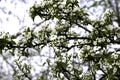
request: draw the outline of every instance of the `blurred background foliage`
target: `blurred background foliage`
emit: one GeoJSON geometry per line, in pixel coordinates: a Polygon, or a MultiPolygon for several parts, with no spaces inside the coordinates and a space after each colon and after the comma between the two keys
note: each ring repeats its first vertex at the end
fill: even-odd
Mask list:
{"type": "MultiPolygon", "coordinates": [[[[119,29],[120,24],[119,6],[119,0],[78,0],[43,0],[38,1],[34,1],[31,7],[29,5],[23,12],[23,17],[19,16],[18,14],[14,14],[14,10],[7,10],[10,8],[5,6],[6,5],[1,6],[1,10],[3,14],[8,16],[8,17],[0,18],[1,24],[4,28],[4,23],[8,25],[5,26],[9,27],[11,23],[6,23],[11,19],[10,16],[16,17],[17,19],[19,23],[20,28],[19,28],[17,33],[12,34],[6,31],[1,31],[0,36],[0,79],[3,80],[10,80],[8,79],[15,80],[55,80],[53,79],[62,80],[119,80],[120,72],[119,64],[120,54],[120,45],[119,47],[120,41],[120,27],[119,29]],[[25,23],[30,21],[32,24],[25,23]],[[31,17],[25,17],[29,15],[31,17]],[[37,23],[35,22],[37,17],[37,23]],[[3,19],[6,18],[6,20],[3,19]]],[[[22,3],[26,6],[33,1],[18,0],[18,2],[13,0],[10,2],[7,0],[1,1],[0,4],[9,3],[9,5],[15,5],[14,7],[19,10],[20,9],[16,6],[22,3]]],[[[12,19],[15,21],[16,19],[12,19]]]]}

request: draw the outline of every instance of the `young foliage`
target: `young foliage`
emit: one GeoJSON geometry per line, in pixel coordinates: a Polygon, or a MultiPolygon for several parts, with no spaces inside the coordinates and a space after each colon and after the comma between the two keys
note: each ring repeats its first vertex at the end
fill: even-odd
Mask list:
{"type": "MultiPolygon", "coordinates": [[[[78,1],[76,0],[46,0],[42,2],[43,3],[32,5],[34,6],[30,8],[30,15],[33,20],[34,20],[36,16],[39,16],[43,21],[44,19],[45,23],[43,26],[39,26],[38,30],[33,30],[29,28],[25,29],[23,33],[19,36],[17,37],[11,36],[13,37],[8,37],[8,35],[4,36],[1,40],[2,45],[0,50],[1,54],[5,54],[1,52],[5,50],[12,52],[11,53],[11,55],[15,56],[15,55],[24,57],[29,58],[39,53],[38,57],[42,53],[40,53],[42,49],[47,46],[53,49],[53,52],[51,53],[54,57],[50,58],[49,56],[44,64],[43,62],[43,66],[47,65],[47,69],[37,76],[37,80],[55,80],[53,79],[62,80],[97,80],[95,79],[104,80],[109,80],[114,79],[119,80],[120,73],[119,64],[120,55],[119,54],[119,48],[114,48],[113,45],[119,45],[120,43],[120,28],[114,26],[113,23],[113,19],[115,15],[114,16],[112,12],[105,13],[103,19],[99,20],[93,20],[89,19],[89,15],[85,12],[83,8],[80,7],[78,1]],[[36,50],[36,54],[35,52],[32,56],[31,48],[32,49],[36,50]],[[13,40],[17,38],[18,38],[19,37],[18,43],[13,40]],[[55,23],[54,24],[54,25],[49,24],[50,21],[55,23]],[[99,70],[101,73],[100,75],[98,72],[99,70]],[[88,67],[85,70],[84,67],[88,67]],[[100,77],[95,77],[98,76],[100,77]]],[[[31,69],[29,65],[25,64],[22,65],[22,64],[19,58],[16,62],[15,60],[17,66],[19,69],[19,71],[17,71],[13,74],[18,78],[22,79],[26,79],[32,80],[32,78],[28,76],[31,74],[30,71],[31,69]]],[[[95,6],[96,4],[92,5],[95,6]]]]}
{"type": "MultiPolygon", "coordinates": [[[[112,78],[115,79],[115,78],[118,79],[118,78],[119,77],[115,76],[116,72],[112,72],[114,68],[113,64],[117,64],[116,63],[114,55],[116,55],[120,54],[115,51],[110,51],[112,50],[108,47],[115,44],[119,44],[119,40],[116,33],[116,30],[120,28],[118,28],[116,29],[113,24],[113,18],[114,16],[112,12],[109,12],[104,15],[103,20],[94,21],[90,20],[87,13],[85,13],[83,9],[79,7],[77,0],[67,0],[65,1],[56,1],[56,3],[53,1],[45,1],[45,4],[43,5],[34,5],[30,10],[31,16],[35,15],[33,14],[39,15],[42,19],[55,21],[53,20],[57,18],[57,22],[53,28],[55,29],[55,31],[54,35],[58,36],[56,37],[51,41],[51,38],[49,38],[50,43],[49,43],[54,50],[55,55],[57,59],[57,61],[55,58],[55,62],[52,70],[52,72],[58,75],[52,75],[58,79],[64,77],[69,80],[83,80],[96,79],[97,71],[101,71],[103,73],[98,76],[102,76],[98,79],[110,79],[111,77],[108,76],[113,76],[112,78]],[[79,70],[80,66],[77,70],[76,66],[78,67],[79,64],[81,66],[86,65],[88,68],[87,73],[83,74],[83,71],[85,70],[79,72],[79,70]],[[88,34],[84,35],[84,36],[74,30],[74,31],[71,30],[78,27],[79,32],[80,31],[84,31],[88,34]],[[71,55],[74,55],[74,52],[70,52],[75,49],[76,51],[77,49],[76,54],[77,52],[77,57],[71,57],[71,55]],[[90,30],[88,25],[90,25],[92,26],[92,30],[90,30]],[[111,72],[109,72],[109,68],[110,69],[112,68],[111,72]],[[69,42],[73,41],[76,43],[71,43],[69,42]],[[80,62],[76,62],[79,60],[80,57],[80,62]]],[[[97,4],[97,0],[96,2],[91,6],[96,6],[97,4]]],[[[99,4],[103,2],[101,0],[101,2],[99,4]]]]}

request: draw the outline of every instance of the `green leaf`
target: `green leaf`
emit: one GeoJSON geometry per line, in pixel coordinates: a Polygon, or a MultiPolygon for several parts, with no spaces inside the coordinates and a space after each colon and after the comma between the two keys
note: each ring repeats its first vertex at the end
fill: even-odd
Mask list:
{"type": "Polygon", "coordinates": [[[12,34],[11,39],[16,39],[18,37],[14,35],[13,36],[12,34]]]}
{"type": "Polygon", "coordinates": [[[27,28],[27,32],[30,32],[31,31],[29,27],[27,28]]]}
{"type": "Polygon", "coordinates": [[[97,6],[98,2],[99,1],[94,1],[94,3],[89,7],[93,7],[97,6]]]}

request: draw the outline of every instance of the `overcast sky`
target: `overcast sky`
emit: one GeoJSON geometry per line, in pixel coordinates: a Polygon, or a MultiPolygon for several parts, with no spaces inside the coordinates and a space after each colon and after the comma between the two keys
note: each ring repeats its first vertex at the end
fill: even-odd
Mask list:
{"type": "Polygon", "coordinates": [[[10,32],[12,34],[16,33],[22,28],[26,26],[28,27],[32,26],[33,23],[30,17],[29,16],[29,8],[36,2],[38,1],[36,0],[1,0],[0,3],[0,31],[10,32]]]}

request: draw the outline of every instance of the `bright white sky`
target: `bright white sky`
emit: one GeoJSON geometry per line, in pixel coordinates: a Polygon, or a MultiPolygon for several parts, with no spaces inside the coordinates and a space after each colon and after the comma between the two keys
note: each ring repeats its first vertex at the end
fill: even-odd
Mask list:
{"type": "Polygon", "coordinates": [[[39,0],[1,0],[0,5],[0,31],[10,32],[12,34],[16,33],[22,28],[26,26],[28,27],[32,26],[33,23],[30,17],[29,16],[29,9],[34,3],[38,1],[39,0]]]}

